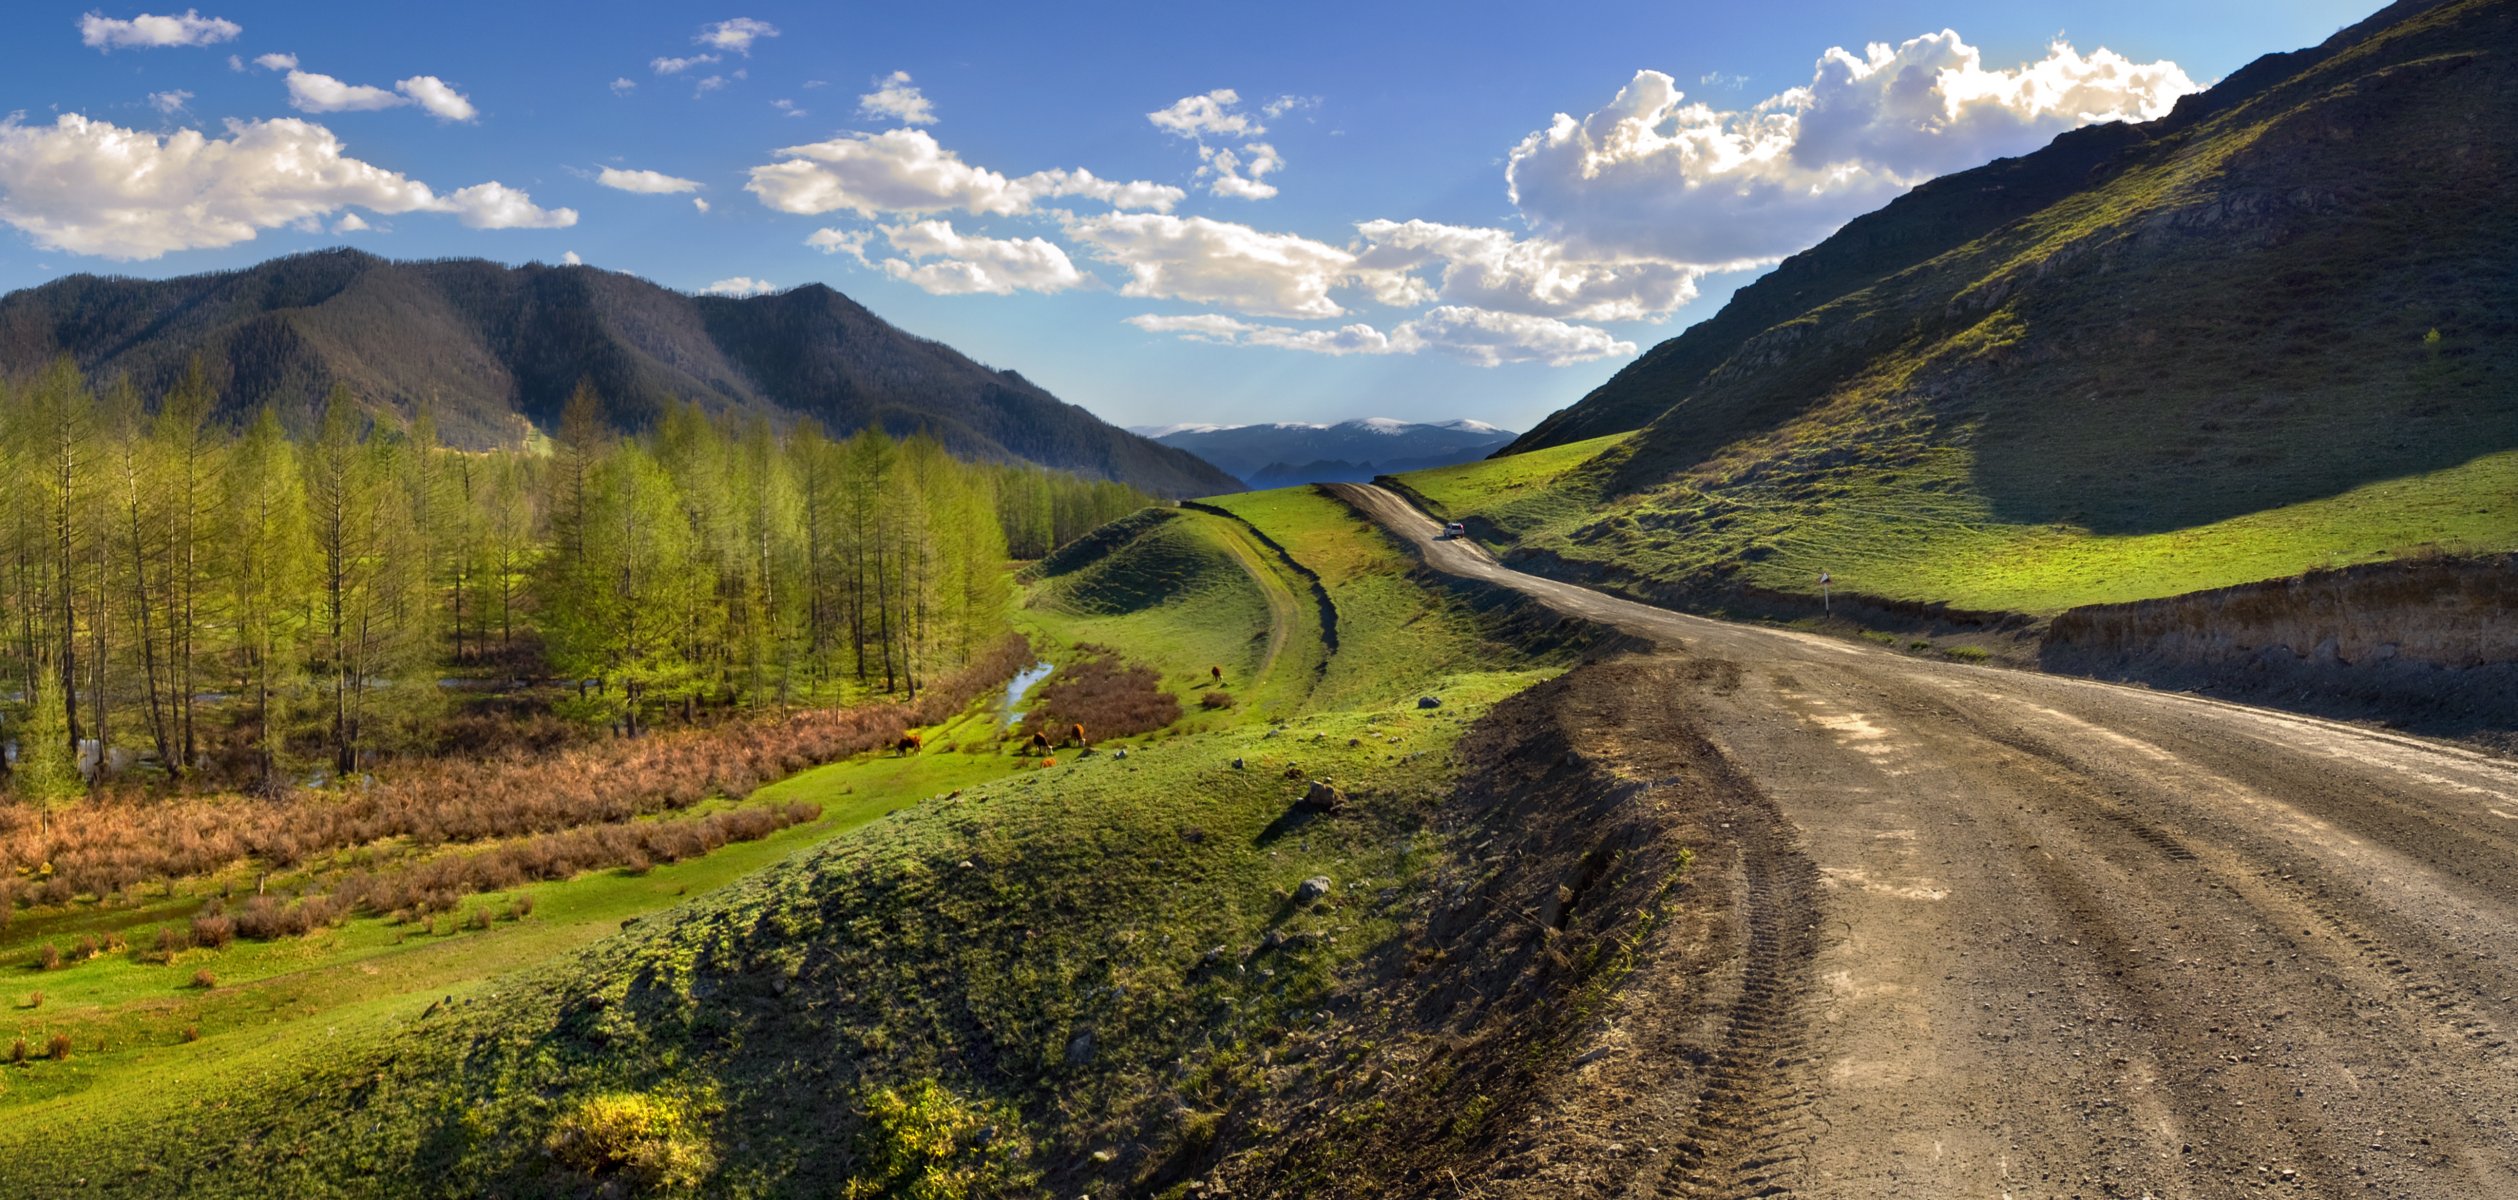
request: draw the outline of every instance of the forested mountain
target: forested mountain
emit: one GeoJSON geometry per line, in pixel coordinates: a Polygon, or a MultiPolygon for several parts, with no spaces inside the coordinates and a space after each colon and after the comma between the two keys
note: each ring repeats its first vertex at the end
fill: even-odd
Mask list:
{"type": "Polygon", "coordinates": [[[345,249],[279,258],[242,271],[155,280],[78,275],[0,298],[0,376],[27,379],[65,352],[99,387],[124,377],[144,396],[166,392],[200,356],[220,415],[241,419],[267,404],[290,429],[313,431],[325,396],[336,383],[398,425],[425,406],[450,446],[472,450],[521,444],[531,426],[551,431],[572,391],[584,382],[603,398],[605,420],[620,433],[648,429],[675,398],[714,412],[744,410],[810,416],[836,437],[872,426],[899,437],[925,433],[965,460],[1023,460],[1176,496],[1232,490],[1235,481],[1200,460],[1114,428],[1010,371],[990,370],[943,344],[907,334],[820,283],[752,299],[685,295],[629,275],[580,266],[506,266],[479,260],[396,262],[345,249]]]}
{"type": "Polygon", "coordinates": [[[1163,444],[1191,452],[1258,489],[1312,482],[1358,482],[1380,475],[1454,464],[1481,457],[1513,440],[1513,432],[1471,420],[1421,423],[1374,417],[1327,424],[1291,422],[1235,425],[1189,424],[1131,429],[1163,444]]]}
{"type": "MultiPolygon", "coordinates": [[[[1744,291],[1717,317],[1662,345],[1507,449],[1516,453],[1637,429],[1561,479],[1547,504],[1493,501],[1482,514],[1522,545],[1666,588],[1747,580],[1772,589],[1831,572],[1840,584],[1890,596],[2040,606],[2079,597],[2139,598],[2128,573],[2075,558],[2210,530],[2221,556],[2285,575],[2333,558],[2395,553],[2500,519],[2505,541],[2510,497],[2472,482],[2518,446],[2518,194],[2518,5],[2488,0],[2405,0],[2312,49],[2260,59],[2153,123],[2083,129],[2033,154],[1942,179],[1860,220],[1744,291]],[[1989,590],[1982,582],[2035,560],[2042,584],[1989,590]]],[[[2204,551],[2162,540],[2147,564],[2204,551]]]]}

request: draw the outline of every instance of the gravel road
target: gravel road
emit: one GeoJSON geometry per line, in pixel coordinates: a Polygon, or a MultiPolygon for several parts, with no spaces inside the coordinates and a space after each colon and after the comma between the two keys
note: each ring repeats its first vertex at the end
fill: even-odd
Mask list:
{"type": "Polygon", "coordinates": [[[1629,1194],[1686,1196],[2203,1197],[2250,1195],[2518,1198],[2518,765],[2445,744],[2204,699],[1937,660],[1802,633],[1694,618],[1507,569],[1471,542],[1438,540],[1439,526],[1388,490],[1343,484],[1335,492],[1409,542],[1436,569],[1501,585],[1691,657],[1736,665],[1737,686],[1679,700],[1782,815],[1785,834],[1746,869],[1744,926],[1772,932],[1737,964],[1750,986],[1789,993],[1743,1022],[1741,1049],[1788,1047],[1752,1065],[1756,1079],[1706,1086],[1662,1145],[1644,1147],[1623,1186],[1629,1194]]]}

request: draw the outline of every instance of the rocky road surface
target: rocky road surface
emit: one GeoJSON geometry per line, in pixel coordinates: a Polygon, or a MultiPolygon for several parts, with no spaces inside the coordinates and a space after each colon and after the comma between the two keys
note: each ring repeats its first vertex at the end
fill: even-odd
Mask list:
{"type": "Polygon", "coordinates": [[[2446,744],[2180,695],[1918,657],[1823,637],[1691,617],[1510,570],[1382,488],[1339,485],[1337,494],[1411,543],[1435,569],[1492,582],[1691,657],[1736,665],[1736,686],[1676,698],[1780,814],[1781,836],[1744,844],[1742,995],[1720,1070],[1672,1072],[1696,1089],[1656,1142],[1632,1147],[1619,1189],[1632,1195],[1906,1197],[2518,1196],[2518,765],[2446,744]]]}

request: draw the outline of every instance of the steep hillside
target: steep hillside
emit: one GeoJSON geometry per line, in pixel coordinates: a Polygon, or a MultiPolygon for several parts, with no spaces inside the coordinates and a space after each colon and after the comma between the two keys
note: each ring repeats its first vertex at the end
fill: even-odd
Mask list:
{"type": "Polygon", "coordinates": [[[586,380],[602,394],[613,422],[626,430],[647,425],[669,399],[813,417],[841,435],[873,424],[900,435],[928,431],[965,458],[1027,460],[1175,496],[1229,490],[1235,481],[1198,459],[1116,429],[1009,371],[992,370],[939,343],[905,334],[846,297],[819,284],[747,299],[684,295],[634,277],[585,267],[507,266],[476,260],[400,263],[341,249],[277,259],[247,270],[158,281],[80,275],[0,298],[0,377],[23,375],[65,351],[96,380],[127,377],[146,394],[165,388],[199,354],[228,411],[272,403],[287,419],[304,420],[336,381],[379,409],[405,415],[426,404],[451,444],[468,447],[514,443],[530,424],[551,429],[571,390],[586,380]]]}
{"type": "Polygon", "coordinates": [[[1594,396],[1515,444],[1519,450],[1612,431],[1657,408],[1648,425],[1548,485],[1557,500],[1474,514],[1526,556],[1558,555],[1587,572],[1662,592],[1751,585],[1804,589],[1824,570],[1845,587],[1891,597],[2034,609],[2157,595],[2377,556],[2428,541],[2491,550],[2518,539],[2518,505],[2502,465],[2518,438],[2518,315],[2506,302],[2518,265],[2518,204],[2504,184],[2518,169],[2518,9],[2502,2],[2401,3],[2311,51],[2261,60],[2152,126],[2082,131],[2036,154],[1945,179],[1855,224],[1744,293],[1720,318],[1654,350],[1594,396]]]}
{"type": "Polygon", "coordinates": [[[1329,424],[1281,423],[1218,426],[1197,424],[1162,427],[1132,427],[1132,431],[1196,455],[1259,490],[1317,482],[1360,482],[1382,474],[1433,468],[1478,459],[1514,440],[1513,432],[1474,421],[1419,423],[1383,418],[1366,418],[1329,424]]]}

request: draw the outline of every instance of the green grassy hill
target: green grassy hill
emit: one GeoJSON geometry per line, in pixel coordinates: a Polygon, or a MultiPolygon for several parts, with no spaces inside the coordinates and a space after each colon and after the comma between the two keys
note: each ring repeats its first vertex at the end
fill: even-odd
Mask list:
{"type": "Polygon", "coordinates": [[[76,1186],[109,1194],[834,1195],[1147,1194],[1264,1147],[1285,1115],[1269,1106],[1291,1063],[1332,1070],[1351,1014],[1440,870],[1457,859],[1437,817],[1451,798],[1455,744],[1487,707],[1548,674],[1576,648],[1536,654],[1505,641],[1510,611],[1479,607],[1417,575],[1406,555],[1329,498],[1307,491],[1233,497],[1231,510],[1141,513],[1034,571],[1023,618],[1060,669],[1108,653],[1155,668],[1157,685],[1192,701],[1174,726],[1047,761],[1011,754],[993,701],[930,731],[925,753],[841,762],[762,789],[760,799],[822,802],[823,821],[689,863],[539,885],[530,918],[422,936],[367,917],[301,942],[232,948],[169,967],[102,959],[58,974],[92,988],[46,1006],[79,1040],[70,1058],[0,1068],[0,1192],[41,1195],[76,1186]],[[1334,817],[1294,810],[1312,778],[1331,779],[1350,800],[1334,817]],[[200,966],[225,972],[216,989],[188,992],[181,978],[200,966]]]}
{"type": "Polygon", "coordinates": [[[2518,170],[2518,12],[2505,3],[2401,3],[2314,50],[2261,60],[2153,125],[2079,133],[2035,154],[1944,179],[1856,223],[1737,299],[1724,315],[1665,345],[1517,446],[1571,451],[1570,438],[1635,430],[1572,468],[1549,467],[1548,500],[1519,496],[1492,510],[1493,489],[1532,472],[1502,462],[1410,477],[1421,494],[1536,557],[1661,592],[1710,592],[1737,585],[1806,591],[1822,569],[1843,587],[1886,597],[2030,611],[2192,590],[2427,547],[2488,550],[2518,545],[2518,315],[2505,300],[2518,268],[2518,206],[2503,182],[2518,170]],[[1979,193],[1978,221],[1952,215],[1979,193]]]}

